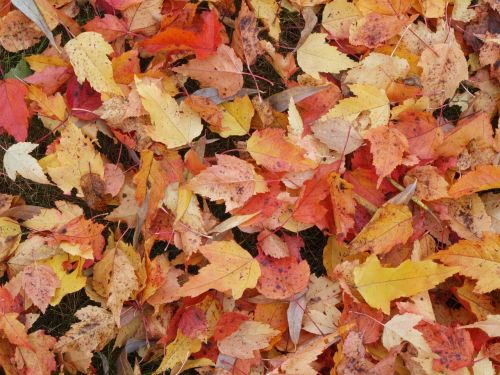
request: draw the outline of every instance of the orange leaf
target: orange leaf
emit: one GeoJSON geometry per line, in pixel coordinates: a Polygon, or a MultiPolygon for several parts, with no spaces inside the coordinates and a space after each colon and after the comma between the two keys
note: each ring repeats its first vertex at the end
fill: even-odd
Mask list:
{"type": "Polygon", "coordinates": [[[266,129],[255,131],[247,142],[247,150],[258,164],[263,166],[270,171],[275,172],[295,172],[304,171],[315,167],[315,163],[311,160],[305,157],[305,151],[301,148],[285,138],[285,133],[283,129],[267,128],[266,129]]]}
{"type": "Polygon", "coordinates": [[[476,168],[476,170],[469,172],[457,180],[449,189],[449,195],[453,198],[459,198],[476,192],[493,189],[500,188],[500,166],[494,165],[484,165],[476,168]]]}
{"type": "Polygon", "coordinates": [[[403,162],[403,154],[409,150],[409,144],[404,134],[395,128],[387,126],[381,126],[379,127],[370,129],[367,133],[366,138],[370,141],[371,145],[370,150],[373,156],[373,163],[376,169],[377,174],[379,177],[377,181],[377,187],[379,187],[384,177],[390,175],[395,168],[403,162]]]}
{"type": "Polygon", "coordinates": [[[155,54],[161,51],[188,50],[194,51],[199,58],[203,58],[215,52],[222,41],[221,34],[222,26],[218,19],[217,12],[213,11],[203,13],[197,18],[197,22],[192,29],[185,29],[174,26],[170,26],[161,32],[151,38],[144,41],[141,44],[145,51],[151,54],[155,54]]]}

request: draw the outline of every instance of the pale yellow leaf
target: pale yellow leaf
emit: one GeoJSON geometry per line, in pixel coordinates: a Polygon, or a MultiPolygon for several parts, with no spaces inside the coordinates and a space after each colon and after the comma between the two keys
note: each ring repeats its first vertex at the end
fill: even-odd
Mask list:
{"type": "Polygon", "coordinates": [[[373,254],[361,265],[354,268],[353,274],[356,287],[367,303],[373,308],[380,309],[386,314],[390,314],[390,302],[395,299],[402,297],[409,297],[432,288],[460,270],[460,267],[449,267],[438,264],[430,260],[415,262],[408,259],[395,268],[383,267],[375,254],[373,254]]]}
{"type": "Polygon", "coordinates": [[[267,324],[255,321],[244,321],[235,332],[218,342],[217,345],[220,352],[229,356],[241,359],[250,359],[254,357],[253,351],[266,348],[272,338],[280,333],[280,331],[274,329],[267,324]]]}
{"type": "Polygon", "coordinates": [[[269,30],[269,34],[273,39],[278,40],[281,32],[279,12],[280,7],[275,0],[251,0],[250,2],[255,11],[255,15],[260,19],[269,30]]]}
{"type": "Polygon", "coordinates": [[[179,106],[174,98],[160,88],[157,82],[147,79],[141,79],[136,76],[135,83],[144,107],[150,115],[153,126],[146,129],[147,134],[155,141],[163,143],[169,148],[173,148],[186,145],[192,141],[195,137],[199,136],[203,128],[200,117],[188,106],[183,101],[179,106]]]}
{"type": "Polygon", "coordinates": [[[336,47],[329,45],[326,41],[327,34],[321,33],[312,33],[309,36],[301,47],[297,50],[297,60],[299,65],[305,73],[306,73],[317,79],[320,78],[319,73],[335,73],[355,67],[358,64],[343,53],[338,51],[336,47]]]}
{"type": "Polygon", "coordinates": [[[60,142],[55,147],[55,155],[57,159],[57,163],[47,169],[49,175],[52,179],[65,194],[69,194],[73,188],[77,188],[77,196],[83,196],[81,181],[82,176],[91,173],[99,175],[102,179],[104,176],[104,165],[100,153],[96,152],[90,140],[84,136],[80,129],[70,122],[64,128],[61,132],[60,142]]]}
{"type": "Polygon", "coordinates": [[[371,127],[376,127],[384,125],[388,123],[390,114],[389,104],[389,100],[386,95],[385,91],[369,85],[355,84],[348,86],[355,96],[340,100],[340,102],[327,113],[323,118],[330,118],[328,119],[339,117],[353,122],[363,111],[369,111],[369,118],[371,123],[371,127]]]}
{"type": "Polygon", "coordinates": [[[406,205],[398,205],[389,203],[379,208],[368,223],[350,243],[351,252],[356,253],[370,251],[376,254],[382,254],[391,250],[394,246],[405,243],[413,233],[412,222],[412,215],[409,209],[406,205]]]}
{"type": "Polygon", "coordinates": [[[323,11],[322,18],[322,25],[334,38],[343,39],[348,39],[349,35],[349,28],[356,20],[362,16],[361,12],[358,9],[355,4],[346,0],[333,0],[326,5],[323,11]]]}
{"type": "Polygon", "coordinates": [[[197,275],[190,278],[181,288],[181,294],[185,296],[196,296],[210,289],[215,289],[222,292],[232,291],[232,295],[234,299],[240,299],[245,289],[254,288],[261,273],[259,263],[248,252],[233,241],[219,241],[202,246],[199,250],[210,262],[210,264],[202,268],[197,275]]]}
{"type": "Polygon", "coordinates": [[[64,46],[79,82],[83,83],[86,79],[97,92],[110,94],[123,95],[120,89],[113,79],[113,73],[111,61],[106,57],[113,53],[113,48],[105,40],[102,35],[96,32],[83,32],[71,40],[64,46]]]}

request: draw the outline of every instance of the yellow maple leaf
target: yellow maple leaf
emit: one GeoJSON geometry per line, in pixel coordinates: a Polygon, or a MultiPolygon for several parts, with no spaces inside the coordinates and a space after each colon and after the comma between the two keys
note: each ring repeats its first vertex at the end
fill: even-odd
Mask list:
{"type": "Polygon", "coordinates": [[[319,72],[328,73],[338,73],[341,71],[354,67],[358,64],[347,56],[347,55],[337,50],[337,48],[328,44],[325,40],[328,34],[323,33],[312,33],[297,51],[297,60],[299,65],[305,73],[306,73],[317,79],[320,79],[319,72]]]}
{"type": "Polygon", "coordinates": [[[376,255],[373,254],[361,265],[354,268],[353,274],[356,287],[365,300],[370,306],[381,310],[386,314],[390,314],[390,302],[395,299],[402,297],[410,297],[421,292],[426,291],[459,271],[460,267],[449,267],[438,264],[430,260],[415,262],[407,260],[402,263],[397,267],[393,268],[383,267],[376,255]]]}
{"type": "Polygon", "coordinates": [[[370,221],[350,243],[351,253],[357,253],[367,251],[371,251],[376,254],[382,254],[388,252],[397,244],[404,244],[413,233],[412,222],[412,215],[409,209],[406,205],[399,205],[388,203],[377,210],[370,221]]]}
{"type": "Polygon", "coordinates": [[[126,252],[126,245],[121,242],[116,245],[110,244],[103,257],[94,267],[92,283],[96,292],[107,299],[107,305],[112,313],[118,327],[120,327],[120,316],[123,305],[139,287],[139,282],[132,263],[126,252]]]}
{"type": "Polygon", "coordinates": [[[322,14],[322,26],[334,37],[340,39],[347,39],[349,35],[349,31],[350,25],[354,23],[359,18],[362,16],[361,12],[353,3],[346,0],[335,0],[326,4],[322,14]]]}
{"type": "Polygon", "coordinates": [[[213,129],[223,137],[226,138],[230,136],[241,136],[247,134],[250,128],[252,118],[254,115],[254,108],[251,101],[248,96],[242,97],[244,98],[237,97],[232,101],[223,103],[218,106],[222,111],[222,120],[220,129],[213,129]]]}
{"type": "Polygon", "coordinates": [[[10,218],[6,217],[0,217],[0,261],[2,262],[6,260],[14,253],[18,246],[20,242],[22,233],[20,225],[14,220],[10,218]]]}
{"type": "Polygon", "coordinates": [[[82,270],[85,259],[64,253],[60,253],[43,262],[48,266],[50,266],[60,281],[60,284],[50,302],[51,307],[59,304],[63,297],[69,294],[76,292],[86,286],[87,277],[82,275],[82,270]],[[65,269],[63,263],[67,261],[74,261],[78,260],[77,267],[72,271],[68,273],[65,269]]]}
{"type": "Polygon", "coordinates": [[[73,188],[77,188],[77,196],[83,196],[83,192],[81,184],[81,177],[89,173],[98,174],[102,179],[104,176],[104,165],[100,154],[96,152],[90,140],[84,136],[81,130],[72,123],[68,123],[61,133],[60,142],[55,147],[55,159],[47,169],[47,171],[51,178],[65,194],[69,194],[73,188]]]}
{"type": "Polygon", "coordinates": [[[437,253],[432,257],[450,266],[458,266],[459,273],[477,280],[474,292],[479,293],[486,293],[496,289],[500,288],[500,235],[488,232],[485,232],[483,240],[462,240],[446,249],[437,253]]]}
{"type": "Polygon", "coordinates": [[[143,105],[146,110],[150,115],[153,126],[146,129],[147,134],[155,141],[163,143],[169,148],[173,148],[183,146],[191,142],[195,137],[199,136],[203,128],[200,116],[193,111],[190,107],[183,102],[179,106],[174,98],[160,88],[155,81],[148,79],[141,79],[136,76],[135,83],[143,105]]]}
{"type": "Polygon", "coordinates": [[[329,118],[333,118],[340,117],[350,121],[354,120],[364,111],[369,111],[369,118],[371,122],[371,128],[387,124],[390,115],[389,100],[384,90],[378,88],[373,86],[361,84],[353,84],[348,86],[355,96],[341,100],[338,104],[329,111],[324,117],[329,118]]]}
{"type": "Polygon", "coordinates": [[[110,94],[123,95],[119,87],[114,81],[113,76],[112,64],[107,55],[113,54],[113,48],[106,42],[101,34],[94,32],[83,32],[66,44],[64,48],[68,55],[79,82],[83,83],[86,79],[97,92],[110,94]]]}
{"type": "Polygon", "coordinates": [[[201,269],[199,273],[188,280],[183,286],[180,293],[185,296],[196,296],[210,289],[215,289],[219,291],[224,292],[231,290],[234,299],[239,299],[246,288],[254,288],[261,273],[259,263],[244,249],[235,242],[231,240],[214,242],[200,247],[199,251],[210,261],[209,265],[201,269]]]}
{"type": "Polygon", "coordinates": [[[280,333],[280,331],[273,329],[270,325],[255,321],[245,321],[239,326],[237,330],[217,343],[218,348],[221,353],[240,359],[250,359],[254,357],[254,350],[258,350],[266,348],[272,338],[280,333]]]}
{"type": "Polygon", "coordinates": [[[182,364],[187,361],[190,355],[197,352],[201,349],[201,340],[197,338],[191,338],[185,335],[179,330],[177,333],[176,339],[167,345],[165,354],[157,370],[153,373],[154,375],[162,373],[169,369],[171,369],[178,364],[182,364]]]}

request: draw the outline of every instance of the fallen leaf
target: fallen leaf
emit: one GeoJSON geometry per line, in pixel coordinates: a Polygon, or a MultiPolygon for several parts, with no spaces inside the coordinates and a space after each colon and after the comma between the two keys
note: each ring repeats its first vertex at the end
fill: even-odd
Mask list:
{"type": "Polygon", "coordinates": [[[305,157],[305,151],[285,138],[284,130],[268,128],[254,132],[247,142],[247,150],[255,161],[260,165],[273,172],[281,172],[286,171],[295,172],[302,171],[313,168],[315,165],[313,161],[305,157]]]}
{"type": "Polygon", "coordinates": [[[190,60],[187,64],[173,68],[174,71],[190,77],[199,81],[202,87],[216,87],[221,98],[226,98],[235,95],[243,86],[243,74],[242,76],[243,65],[241,61],[236,55],[233,49],[225,45],[220,45],[216,52],[207,58],[190,60]]]}
{"type": "Polygon", "coordinates": [[[22,82],[16,79],[8,78],[0,82],[0,127],[4,129],[6,132],[14,137],[16,141],[21,142],[26,140],[28,132],[28,122],[29,114],[25,99],[28,93],[28,90],[22,82]]]}
{"type": "Polygon", "coordinates": [[[384,177],[390,175],[395,168],[403,162],[404,153],[409,151],[409,143],[405,136],[395,127],[381,126],[369,130],[366,134],[366,139],[370,141],[370,150],[373,156],[373,166],[374,164],[378,176],[377,185],[379,187],[384,177]]]}
{"type": "Polygon", "coordinates": [[[402,297],[409,297],[431,288],[459,271],[460,267],[447,267],[428,260],[414,262],[410,260],[405,261],[395,268],[383,267],[375,254],[369,256],[363,264],[354,268],[354,279],[356,287],[359,292],[370,306],[380,309],[386,314],[390,314],[390,302],[395,299],[402,297]]]}
{"type": "Polygon", "coordinates": [[[54,348],[55,351],[69,357],[68,360],[80,371],[85,372],[91,364],[92,352],[102,350],[107,343],[115,337],[116,332],[116,328],[114,320],[111,314],[105,309],[95,306],[87,306],[76,311],[75,315],[80,321],[73,324],[69,330],[60,338],[54,348]]]}
{"type": "Polygon", "coordinates": [[[357,253],[365,251],[370,251],[376,254],[381,254],[389,252],[394,246],[405,243],[409,239],[413,232],[412,223],[412,214],[406,205],[399,205],[388,203],[377,210],[371,219],[368,223],[351,242],[349,246],[352,253],[357,253]]]}
{"type": "Polygon", "coordinates": [[[40,310],[44,313],[56,291],[56,290],[60,285],[60,281],[52,269],[49,266],[33,264],[24,268],[22,272],[20,273],[22,286],[27,295],[40,310]]]}
{"type": "Polygon", "coordinates": [[[199,250],[211,263],[207,266],[202,268],[198,274],[190,278],[182,287],[180,293],[186,296],[196,296],[212,288],[224,292],[231,290],[233,298],[237,299],[241,297],[245,289],[255,287],[261,272],[259,264],[250,254],[233,241],[219,241],[200,247],[199,250]]]}
{"type": "Polygon", "coordinates": [[[161,90],[159,86],[153,81],[144,79],[140,79],[136,76],[135,81],[137,89],[140,95],[143,106],[150,115],[153,124],[152,128],[147,127],[146,131],[153,140],[164,144],[169,148],[173,148],[183,146],[191,142],[195,137],[199,136],[203,128],[200,117],[183,102],[179,106],[173,97],[166,92],[161,90]]]}
{"type": "Polygon", "coordinates": [[[123,95],[113,78],[112,65],[107,56],[113,53],[113,49],[105,40],[101,34],[94,32],[84,32],[68,42],[64,48],[69,57],[74,70],[80,84],[87,80],[93,88],[98,92],[119,95],[123,95]]]}
{"type": "Polygon", "coordinates": [[[431,99],[431,105],[436,107],[442,104],[445,100],[453,95],[458,87],[461,81],[468,79],[468,72],[467,63],[463,53],[458,44],[454,41],[449,43],[435,44],[431,47],[424,50],[420,59],[419,66],[423,69],[422,76],[423,94],[427,96],[431,99]]]}
{"type": "Polygon", "coordinates": [[[354,84],[349,86],[352,93],[357,96],[340,100],[338,104],[331,109],[324,117],[329,119],[339,117],[349,121],[353,121],[364,111],[369,111],[369,117],[372,128],[388,124],[390,114],[389,107],[389,101],[384,91],[373,86],[358,84],[354,84]]]}
{"type": "Polygon", "coordinates": [[[357,64],[346,55],[338,51],[336,47],[329,45],[325,40],[328,34],[318,33],[312,33],[297,51],[297,60],[299,65],[305,73],[307,73],[316,79],[320,79],[319,72],[328,73],[339,73],[340,71],[355,67],[357,64]]]}
{"type": "Polygon", "coordinates": [[[500,188],[500,166],[489,165],[478,166],[474,171],[469,172],[457,180],[449,189],[449,193],[452,198],[457,198],[477,192],[487,190],[500,188]]]}
{"type": "Polygon", "coordinates": [[[226,207],[226,211],[230,211],[236,208],[242,207],[248,200],[251,197],[258,192],[262,193],[264,190],[258,188],[259,184],[259,177],[255,172],[253,166],[245,161],[229,155],[216,155],[217,159],[217,164],[206,169],[189,181],[187,187],[198,194],[208,197],[213,200],[224,200],[226,207]]]}
{"type": "Polygon", "coordinates": [[[254,321],[244,321],[235,332],[221,340],[217,344],[219,351],[224,354],[237,358],[244,359],[250,359],[254,357],[254,350],[264,349],[268,346],[272,337],[278,335],[279,331],[271,328],[269,325],[254,321]]]}
{"type": "Polygon", "coordinates": [[[500,249],[498,245],[500,241],[500,235],[486,232],[484,236],[483,240],[462,240],[446,249],[435,254],[432,258],[437,259],[447,265],[456,267],[459,273],[477,280],[474,292],[479,293],[484,293],[489,292],[500,287],[499,280],[494,276],[500,273],[500,249]]]}
{"type": "Polygon", "coordinates": [[[257,258],[260,265],[261,274],[256,286],[258,291],[267,298],[276,299],[284,299],[292,297],[293,295],[302,291],[306,288],[309,281],[310,271],[308,263],[304,261],[299,262],[292,256],[276,259],[274,259],[262,256],[257,258]]]}
{"type": "Polygon", "coordinates": [[[94,272],[92,280],[94,289],[98,292],[102,292],[107,301],[107,306],[112,313],[117,326],[120,327],[120,317],[123,305],[139,287],[138,280],[133,267],[132,262],[125,251],[120,247],[125,246],[118,244],[109,248],[105,251],[102,259],[94,265],[94,272]]]}
{"type": "Polygon", "coordinates": [[[83,196],[83,190],[81,184],[82,176],[91,173],[95,174],[102,178],[104,175],[104,167],[101,155],[94,148],[91,141],[87,138],[77,126],[72,123],[68,123],[61,132],[61,136],[59,142],[55,147],[55,154],[56,162],[52,163],[47,169],[49,176],[65,194],[69,194],[73,188],[76,188],[78,196],[83,196]]]}
{"type": "Polygon", "coordinates": [[[25,178],[29,179],[35,182],[43,184],[50,184],[42,169],[35,158],[29,155],[38,145],[28,142],[19,142],[8,148],[4,156],[3,162],[7,174],[11,180],[15,181],[17,173],[18,174],[25,178]]]}

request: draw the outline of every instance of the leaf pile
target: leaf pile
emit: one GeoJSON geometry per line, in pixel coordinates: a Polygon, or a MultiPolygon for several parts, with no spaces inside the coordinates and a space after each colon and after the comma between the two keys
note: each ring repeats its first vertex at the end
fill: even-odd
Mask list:
{"type": "Polygon", "coordinates": [[[176,0],[60,0],[0,1],[0,46],[11,54],[36,46],[0,79],[0,127],[5,145],[3,160],[5,185],[0,196],[0,366],[6,374],[99,373],[139,374],[143,373],[256,374],[458,374],[491,375],[500,372],[500,133],[497,129],[500,87],[500,8],[496,0],[298,0],[198,1],[176,0]],[[66,332],[48,332],[46,316],[75,295],[85,298],[66,332]],[[46,202],[32,202],[28,192],[9,194],[22,178],[40,189],[58,190],[61,198],[46,202]],[[35,136],[34,121],[44,130],[35,136]]]}

